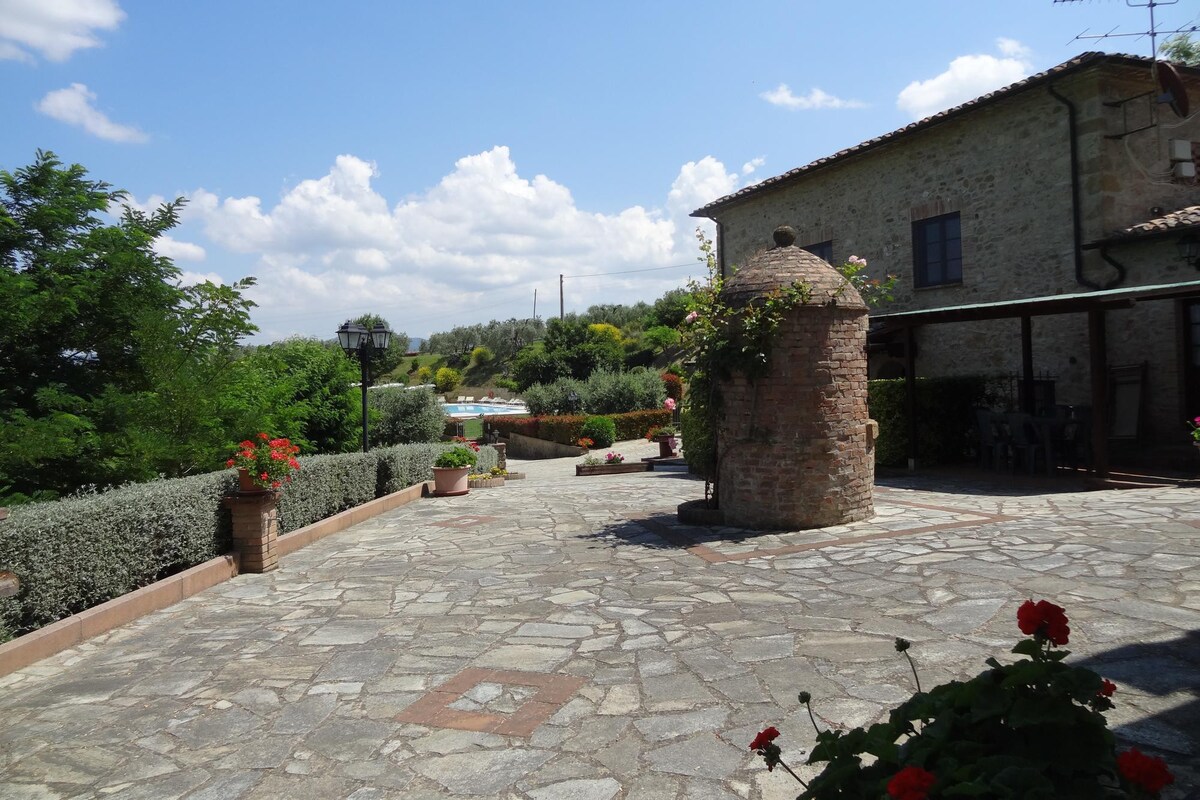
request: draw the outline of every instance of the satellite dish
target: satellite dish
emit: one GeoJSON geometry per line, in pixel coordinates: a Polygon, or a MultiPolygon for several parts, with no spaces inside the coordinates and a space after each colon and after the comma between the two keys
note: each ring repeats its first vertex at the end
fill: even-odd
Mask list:
{"type": "Polygon", "coordinates": [[[1171,63],[1159,61],[1155,63],[1155,73],[1158,84],[1163,93],[1157,100],[1160,103],[1167,103],[1178,117],[1185,118],[1189,115],[1190,103],[1184,84],[1178,72],[1171,63]]]}

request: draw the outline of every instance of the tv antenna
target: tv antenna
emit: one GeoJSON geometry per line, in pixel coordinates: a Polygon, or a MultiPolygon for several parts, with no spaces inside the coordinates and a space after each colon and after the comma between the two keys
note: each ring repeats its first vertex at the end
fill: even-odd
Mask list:
{"type": "MultiPolygon", "coordinates": [[[[1134,2],[1134,0],[1125,0],[1127,6],[1133,8],[1147,8],[1149,13],[1149,30],[1124,33],[1118,32],[1116,27],[1103,34],[1090,34],[1087,30],[1073,38],[1077,40],[1100,40],[1112,38],[1131,37],[1149,37],[1151,45],[1151,58],[1157,58],[1157,38],[1161,35],[1168,35],[1188,34],[1200,31],[1200,26],[1196,25],[1185,26],[1172,30],[1158,30],[1155,12],[1156,7],[1177,5],[1180,0],[1145,0],[1145,2],[1134,2]]],[[[1081,2],[1081,0],[1053,0],[1054,4],[1081,2]]]]}

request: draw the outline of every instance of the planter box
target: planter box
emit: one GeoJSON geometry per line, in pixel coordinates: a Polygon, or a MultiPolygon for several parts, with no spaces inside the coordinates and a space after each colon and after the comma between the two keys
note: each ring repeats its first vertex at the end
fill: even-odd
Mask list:
{"type": "Polygon", "coordinates": [[[618,464],[610,464],[590,465],[582,464],[576,465],[576,476],[582,476],[620,474],[653,471],[653,464],[648,462],[625,462],[618,464]]]}
{"type": "Polygon", "coordinates": [[[505,482],[505,477],[490,477],[488,478],[469,479],[468,484],[470,489],[491,488],[496,488],[504,486],[505,482]]]}
{"type": "Polygon", "coordinates": [[[653,441],[659,444],[660,451],[658,457],[663,459],[670,458],[677,458],[679,454],[676,450],[677,446],[677,439],[675,435],[659,435],[653,437],[653,441]]]}
{"type": "Polygon", "coordinates": [[[526,474],[521,472],[513,472],[509,471],[504,477],[506,481],[518,480],[522,480],[526,478],[526,474]]]}

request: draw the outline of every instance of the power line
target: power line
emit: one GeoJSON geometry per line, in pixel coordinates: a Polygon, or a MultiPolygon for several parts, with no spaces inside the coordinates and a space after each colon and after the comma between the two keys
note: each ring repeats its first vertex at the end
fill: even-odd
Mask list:
{"type": "Polygon", "coordinates": [[[698,265],[699,261],[694,261],[687,263],[662,267],[628,270],[604,273],[598,273],[578,275],[565,275],[562,277],[578,278],[599,277],[604,276],[628,274],[684,268],[685,267],[694,267],[698,265]]]}

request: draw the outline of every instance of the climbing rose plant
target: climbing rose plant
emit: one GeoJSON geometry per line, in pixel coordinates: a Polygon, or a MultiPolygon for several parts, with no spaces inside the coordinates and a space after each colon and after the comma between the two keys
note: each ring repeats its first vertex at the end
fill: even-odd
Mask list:
{"type": "MultiPolygon", "coordinates": [[[[719,384],[734,375],[740,375],[753,382],[769,374],[772,348],[779,328],[789,311],[812,301],[812,285],[801,281],[777,288],[745,304],[733,305],[721,294],[724,285],[713,244],[698,227],[696,237],[708,271],[708,281],[689,283],[689,311],[680,326],[684,348],[691,356],[688,366],[688,391],[683,400],[685,456],[691,469],[706,478],[706,498],[717,497],[716,483],[718,476],[716,433],[724,414],[719,384]]],[[[852,286],[869,306],[892,300],[896,276],[875,279],[866,276],[867,260],[852,255],[846,263],[832,266],[845,279],[833,295],[837,297],[852,286]]]]}
{"type": "MultiPolygon", "coordinates": [[[[889,798],[893,800],[932,800],[955,797],[1010,798],[1014,800],[1097,800],[1101,798],[1154,798],[1175,780],[1163,760],[1132,749],[1117,755],[1103,712],[1112,709],[1116,685],[1087,669],[1062,663],[1069,651],[1055,649],[1068,643],[1070,631],[1064,608],[1049,602],[1028,600],[1017,611],[1018,627],[1031,638],[1020,640],[1011,652],[1027,657],[1005,666],[992,657],[985,661],[989,668],[969,681],[952,681],[923,693],[921,689],[889,714],[888,721],[846,731],[819,728],[812,713],[809,692],[798,695],[818,733],[808,763],[827,765],[807,784],[783,761],[777,728],[767,727],[749,744],[772,772],[779,765],[805,787],[798,800],[825,800],[831,798],[889,798]]],[[[897,638],[896,650],[908,657],[909,642],[897,638]]]]}

